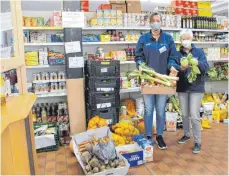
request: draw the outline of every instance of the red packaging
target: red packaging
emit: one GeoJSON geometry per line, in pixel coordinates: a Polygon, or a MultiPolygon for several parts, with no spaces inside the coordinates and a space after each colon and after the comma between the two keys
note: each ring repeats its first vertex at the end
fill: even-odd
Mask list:
{"type": "Polygon", "coordinates": [[[198,10],[194,9],[191,10],[191,15],[193,16],[197,16],[198,14],[198,10]]]}
{"type": "Polygon", "coordinates": [[[197,9],[197,2],[190,2],[191,4],[191,8],[196,9],[197,9]]]}
{"type": "Polygon", "coordinates": [[[172,6],[179,7],[183,7],[183,1],[181,0],[175,0],[171,2],[172,6]]]}
{"type": "Polygon", "coordinates": [[[183,8],[176,8],[175,11],[176,14],[179,15],[183,15],[184,13],[184,12],[183,8]]]}
{"type": "Polygon", "coordinates": [[[85,12],[88,12],[89,10],[89,4],[88,0],[82,0],[81,3],[81,10],[85,12]]]}
{"type": "Polygon", "coordinates": [[[112,8],[111,4],[102,4],[99,6],[99,10],[112,9],[112,8]]]}
{"type": "Polygon", "coordinates": [[[187,16],[190,16],[191,14],[191,9],[183,9],[183,14],[187,16]]]}
{"type": "Polygon", "coordinates": [[[186,8],[191,8],[191,2],[189,1],[183,1],[183,7],[186,8]]]}

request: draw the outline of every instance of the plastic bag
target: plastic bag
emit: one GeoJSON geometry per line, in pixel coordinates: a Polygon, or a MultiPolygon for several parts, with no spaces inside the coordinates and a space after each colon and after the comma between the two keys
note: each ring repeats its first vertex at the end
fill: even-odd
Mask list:
{"type": "Polygon", "coordinates": [[[114,141],[110,141],[107,143],[97,143],[93,148],[93,152],[99,159],[103,160],[106,165],[110,160],[114,160],[116,157],[116,151],[115,146],[113,142],[114,141]]]}

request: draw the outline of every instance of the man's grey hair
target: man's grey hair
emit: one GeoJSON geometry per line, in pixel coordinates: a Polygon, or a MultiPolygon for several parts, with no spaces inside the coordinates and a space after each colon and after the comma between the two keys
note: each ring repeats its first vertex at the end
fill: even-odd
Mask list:
{"type": "Polygon", "coordinates": [[[183,29],[180,33],[180,38],[182,38],[184,36],[189,36],[193,38],[193,33],[191,29],[183,29]]]}
{"type": "Polygon", "coordinates": [[[154,16],[159,16],[161,20],[162,18],[161,14],[157,12],[153,12],[150,16],[149,20],[150,18],[150,22],[151,20],[154,16]]]}

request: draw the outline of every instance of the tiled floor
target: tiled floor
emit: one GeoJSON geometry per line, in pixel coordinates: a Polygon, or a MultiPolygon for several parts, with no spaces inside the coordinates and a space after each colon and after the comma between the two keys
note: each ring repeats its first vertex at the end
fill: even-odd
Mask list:
{"type": "MultiPolygon", "coordinates": [[[[228,125],[220,123],[221,124],[213,124],[213,129],[206,129],[203,131],[202,146],[202,150],[200,154],[196,155],[192,154],[193,139],[186,144],[182,145],[178,145],[177,141],[183,134],[182,130],[175,132],[165,132],[165,140],[168,146],[168,149],[164,151],[159,150],[155,144],[154,157],[154,162],[144,164],[139,167],[131,168],[128,174],[133,175],[228,175],[228,125]]],[[[82,171],[79,164],[77,162],[75,157],[70,151],[68,147],[61,147],[57,152],[39,153],[38,156],[38,160],[39,174],[54,175],[83,175],[82,171]]]]}

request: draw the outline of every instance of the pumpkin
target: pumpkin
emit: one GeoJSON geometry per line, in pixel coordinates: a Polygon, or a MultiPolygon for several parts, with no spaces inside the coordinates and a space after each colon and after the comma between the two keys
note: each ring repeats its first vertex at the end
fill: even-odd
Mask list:
{"type": "Polygon", "coordinates": [[[94,129],[106,126],[108,125],[106,120],[96,115],[97,116],[95,116],[89,120],[88,127],[88,129],[94,129]]]}
{"type": "Polygon", "coordinates": [[[145,134],[144,120],[139,120],[135,122],[135,127],[139,130],[140,134],[145,134]]]}

